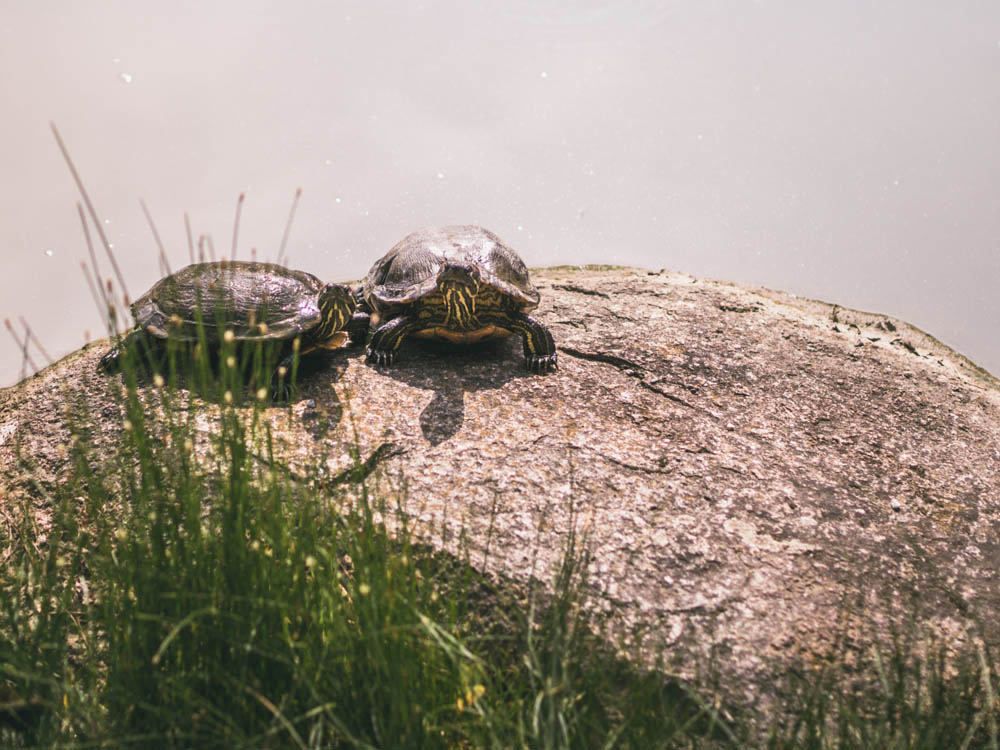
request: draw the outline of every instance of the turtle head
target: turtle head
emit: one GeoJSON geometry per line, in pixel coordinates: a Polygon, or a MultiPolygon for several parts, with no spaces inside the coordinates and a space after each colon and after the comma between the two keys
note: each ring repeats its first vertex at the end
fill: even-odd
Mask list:
{"type": "Polygon", "coordinates": [[[445,323],[460,329],[469,329],[475,327],[476,313],[476,296],[480,287],[480,280],[478,270],[472,266],[451,262],[445,262],[437,276],[438,288],[443,297],[446,308],[445,323]]]}
{"type": "Polygon", "coordinates": [[[356,297],[350,288],[344,285],[331,283],[325,285],[320,293],[318,302],[322,317],[319,333],[319,338],[326,337],[345,328],[351,320],[357,306],[356,297]]]}

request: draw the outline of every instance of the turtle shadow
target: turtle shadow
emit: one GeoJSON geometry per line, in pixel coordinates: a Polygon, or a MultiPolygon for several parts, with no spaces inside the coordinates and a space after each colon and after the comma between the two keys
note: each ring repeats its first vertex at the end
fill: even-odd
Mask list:
{"type": "MultiPolygon", "coordinates": [[[[316,440],[322,440],[338,428],[344,417],[345,407],[333,385],[343,377],[347,370],[350,357],[359,353],[358,349],[342,349],[333,351],[314,353],[301,360],[297,375],[295,401],[305,401],[305,408],[301,415],[305,430],[316,440]]],[[[292,401],[274,404],[279,407],[291,406],[292,401]]]]}
{"type": "Polygon", "coordinates": [[[455,436],[463,426],[465,418],[465,393],[499,388],[509,381],[533,375],[525,369],[520,338],[512,336],[504,339],[479,342],[472,344],[453,344],[437,340],[407,339],[400,348],[397,359],[392,366],[378,368],[382,374],[416,388],[433,391],[434,396],[420,414],[419,421],[424,438],[435,447],[455,436]]]}
{"type": "MultiPolygon", "coordinates": [[[[307,430],[318,439],[340,425],[344,414],[344,407],[332,385],[341,379],[347,370],[349,358],[363,351],[354,346],[333,350],[318,350],[300,359],[297,368],[294,389],[288,398],[275,400],[269,392],[268,408],[288,408],[305,401],[306,407],[301,418],[309,423],[307,430]]],[[[224,395],[218,377],[203,378],[195,374],[196,366],[189,352],[176,352],[176,367],[170,378],[172,385],[210,403],[222,403],[224,395]]],[[[136,386],[140,388],[157,387],[156,376],[169,370],[166,354],[151,359],[132,364],[136,386]]],[[[237,400],[245,405],[253,403],[260,388],[272,389],[270,380],[256,380],[244,373],[244,385],[237,400]]],[[[218,352],[213,349],[209,355],[208,365],[213,373],[219,373],[221,365],[218,352]]]]}

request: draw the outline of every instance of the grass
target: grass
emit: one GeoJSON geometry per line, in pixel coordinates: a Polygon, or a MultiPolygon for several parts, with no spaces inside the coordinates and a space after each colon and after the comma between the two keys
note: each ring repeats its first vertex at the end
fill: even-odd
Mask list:
{"type": "Polygon", "coordinates": [[[522,592],[525,610],[514,608],[508,594],[463,563],[414,546],[402,515],[390,536],[381,520],[394,513],[393,504],[362,471],[338,491],[323,473],[295,480],[274,455],[264,409],[276,408],[240,383],[245,368],[227,365],[231,357],[267,368],[266,358],[225,345],[219,358],[195,358],[177,348],[170,351],[163,375],[148,377],[138,349],[125,356],[120,384],[120,440],[107,442],[103,428],[81,403],[70,418],[73,436],[66,451],[73,470],[51,497],[52,527],[40,530],[25,507],[20,526],[0,542],[7,551],[0,595],[0,743],[16,747],[303,747],[402,748],[663,746],[713,715],[654,673],[636,673],[604,646],[583,614],[581,554],[571,545],[551,593],[522,592]],[[213,418],[207,446],[195,422],[199,409],[213,418]],[[195,384],[208,401],[196,409],[181,384],[195,384]]]}

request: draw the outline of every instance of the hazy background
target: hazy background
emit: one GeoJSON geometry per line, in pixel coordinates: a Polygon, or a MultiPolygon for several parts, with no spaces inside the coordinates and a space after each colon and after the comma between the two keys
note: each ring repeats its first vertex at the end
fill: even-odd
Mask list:
{"type": "MultiPolygon", "coordinates": [[[[505,238],[532,265],[598,262],[670,269],[775,288],[905,318],[1000,375],[1000,2],[803,2],[799,0],[696,2],[502,0],[483,2],[261,2],[0,2],[0,254],[0,316],[24,316],[55,358],[105,332],[79,266],[87,254],[75,206],[78,196],[48,126],[57,123],[103,220],[134,299],[159,277],[155,246],[138,202],[145,198],[176,269],[188,261],[183,215],[189,212],[195,234],[211,234],[219,251],[229,253],[237,196],[246,192],[238,256],[274,258],[296,188],[304,189],[287,250],[292,264],[332,281],[359,278],[376,258],[410,230],[435,223],[481,223],[505,238]]],[[[0,331],[0,386],[17,380],[23,357],[6,331],[0,331]]]]}

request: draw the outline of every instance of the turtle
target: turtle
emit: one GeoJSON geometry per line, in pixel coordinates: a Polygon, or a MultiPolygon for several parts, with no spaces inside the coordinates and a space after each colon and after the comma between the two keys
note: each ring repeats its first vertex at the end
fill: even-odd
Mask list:
{"type": "Polygon", "coordinates": [[[241,342],[280,342],[282,355],[273,377],[275,396],[288,395],[282,377],[290,366],[296,349],[303,355],[320,348],[331,349],[340,347],[350,335],[353,341],[363,335],[366,316],[356,316],[356,295],[349,286],[338,284],[326,284],[312,274],[271,263],[248,261],[215,261],[192,264],[160,280],[130,306],[137,326],[119,340],[100,360],[97,368],[108,375],[118,371],[123,350],[133,347],[149,348],[162,347],[168,339],[193,342],[198,341],[200,324],[208,344],[217,348],[223,339],[241,342]]]}
{"type": "Polygon", "coordinates": [[[391,366],[402,341],[408,336],[442,339],[454,343],[466,343],[518,334],[522,337],[527,370],[544,375],[557,368],[557,354],[552,335],[544,325],[527,314],[538,306],[540,296],[521,257],[495,234],[474,224],[420,229],[406,236],[373,265],[359,292],[359,306],[370,316],[366,353],[368,362],[380,366],[391,366]]]}

